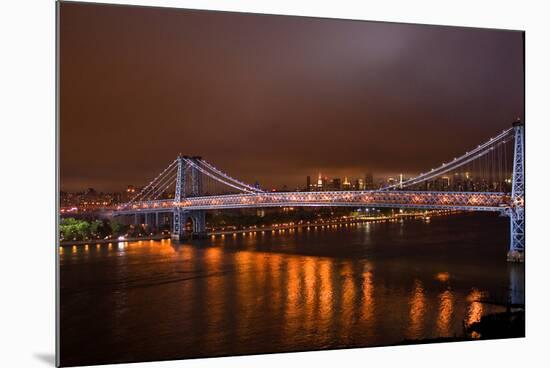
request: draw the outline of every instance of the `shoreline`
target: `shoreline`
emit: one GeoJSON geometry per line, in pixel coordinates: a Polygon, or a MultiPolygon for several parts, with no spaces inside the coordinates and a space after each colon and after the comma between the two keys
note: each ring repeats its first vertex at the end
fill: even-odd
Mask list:
{"type": "MultiPolygon", "coordinates": [[[[392,216],[369,217],[365,218],[357,218],[346,220],[332,220],[309,223],[293,223],[286,225],[274,225],[255,227],[245,229],[208,231],[201,238],[213,239],[217,237],[224,237],[228,235],[236,236],[238,234],[251,234],[269,232],[274,233],[283,230],[289,230],[305,228],[324,228],[328,227],[361,223],[379,223],[424,218],[429,221],[430,217],[448,216],[457,214],[460,212],[446,212],[442,213],[434,213],[396,214],[392,216]]],[[[157,234],[149,236],[125,238],[122,241],[117,238],[101,239],[93,239],[73,241],[60,241],[58,246],[63,247],[82,246],[94,244],[102,244],[126,242],[131,242],[147,240],[154,240],[171,239],[171,234],[157,234]]],[[[186,241],[187,240],[193,240],[192,234],[186,241]]]]}

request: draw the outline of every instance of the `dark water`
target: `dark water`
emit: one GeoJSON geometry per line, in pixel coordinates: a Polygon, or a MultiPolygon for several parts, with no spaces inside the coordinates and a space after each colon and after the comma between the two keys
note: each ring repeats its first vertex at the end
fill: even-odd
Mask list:
{"type": "Polygon", "coordinates": [[[400,343],[405,339],[418,339],[462,335],[464,324],[479,320],[482,315],[502,310],[499,306],[478,302],[480,298],[504,300],[523,297],[523,267],[505,262],[508,240],[508,219],[491,214],[474,214],[397,222],[362,224],[321,229],[304,229],[272,234],[239,235],[180,244],[165,240],[81,247],[65,247],[61,252],[61,361],[63,365],[75,365],[229,355],[371,346],[400,343]]]}

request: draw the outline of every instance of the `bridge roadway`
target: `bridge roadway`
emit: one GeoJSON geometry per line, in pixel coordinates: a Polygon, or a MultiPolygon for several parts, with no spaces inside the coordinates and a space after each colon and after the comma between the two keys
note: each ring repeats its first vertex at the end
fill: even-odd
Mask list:
{"type": "Polygon", "coordinates": [[[172,200],[161,200],[142,202],[136,202],[126,206],[119,206],[114,211],[115,215],[142,213],[165,212],[178,208],[191,211],[200,210],[212,210],[246,208],[277,207],[307,207],[330,206],[372,207],[451,210],[478,211],[503,211],[511,206],[511,196],[507,193],[483,192],[438,192],[416,191],[325,191],[321,192],[271,192],[189,197],[179,202],[172,200]]]}

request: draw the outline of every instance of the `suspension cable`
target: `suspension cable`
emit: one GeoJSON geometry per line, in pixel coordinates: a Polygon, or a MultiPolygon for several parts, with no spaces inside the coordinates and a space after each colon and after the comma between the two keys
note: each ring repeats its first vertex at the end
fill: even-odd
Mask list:
{"type": "Polygon", "coordinates": [[[136,195],[126,203],[122,205],[124,207],[128,206],[132,203],[139,197],[147,190],[148,190],[150,186],[154,184],[161,176],[166,173],[166,171],[173,167],[174,164],[177,163],[177,159],[176,159],[172,162],[158,175],[147,185],[136,195]]]}
{"type": "Polygon", "coordinates": [[[217,181],[241,191],[249,193],[254,193],[254,192],[250,190],[245,188],[239,187],[220,178],[216,177],[215,176],[204,169],[190,160],[186,159],[189,163],[189,164],[204,174],[212,178],[217,181]]]}
{"type": "MultiPolygon", "coordinates": [[[[509,134],[514,128],[509,128],[501,133],[473,150],[468,152],[460,157],[455,159],[451,162],[442,164],[439,168],[433,169],[429,172],[421,174],[402,183],[402,187],[413,185],[423,181],[429,180],[470,162],[474,159],[481,157],[488,152],[487,148],[493,145],[504,138],[509,138],[509,134]]],[[[401,184],[393,184],[380,189],[383,190],[394,189],[401,184]]]]}
{"type": "Polygon", "coordinates": [[[217,174],[229,180],[234,182],[239,185],[248,189],[255,192],[264,192],[264,191],[255,187],[249,185],[238,180],[223,172],[203,159],[200,160],[201,164],[202,163],[211,170],[215,172],[217,174]]]}

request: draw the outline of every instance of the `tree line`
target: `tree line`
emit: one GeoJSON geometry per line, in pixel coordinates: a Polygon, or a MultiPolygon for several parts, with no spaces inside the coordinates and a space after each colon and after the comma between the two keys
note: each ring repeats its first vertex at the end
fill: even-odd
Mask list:
{"type": "Polygon", "coordinates": [[[75,241],[93,239],[103,239],[112,237],[125,236],[135,237],[142,236],[149,234],[155,230],[145,225],[128,225],[116,220],[103,220],[95,219],[89,220],[73,218],[65,218],[60,221],[59,234],[61,241],[75,241]]]}

